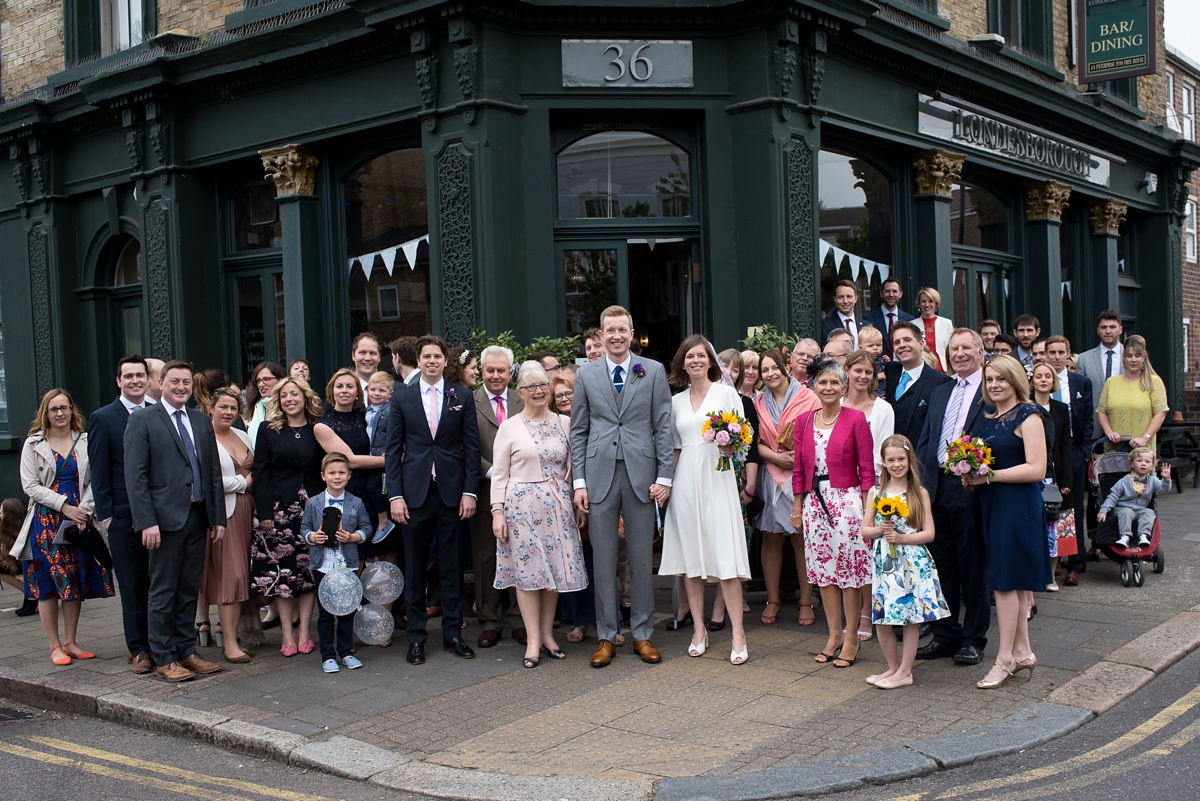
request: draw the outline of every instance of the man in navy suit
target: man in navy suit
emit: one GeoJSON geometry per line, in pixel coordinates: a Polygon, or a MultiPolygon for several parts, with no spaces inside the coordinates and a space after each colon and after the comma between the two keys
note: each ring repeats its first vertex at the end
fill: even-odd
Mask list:
{"type": "Polygon", "coordinates": [[[120,393],[114,401],[92,413],[88,423],[88,455],[96,515],[106,528],[120,594],[124,630],[128,653],[134,674],[144,674],[153,671],[147,627],[147,602],[149,586],[148,551],[134,531],[124,472],[125,458],[123,440],[128,416],[145,407],[149,372],[147,361],[138,354],[124,356],[118,363],[116,381],[120,393]]]}
{"type": "Polygon", "coordinates": [[[835,307],[825,317],[822,322],[822,334],[821,343],[823,347],[826,342],[829,334],[836,329],[843,328],[851,334],[852,340],[852,351],[858,349],[858,333],[867,322],[856,316],[855,309],[858,299],[858,286],[848,278],[838,282],[834,291],[834,299],[835,307]]]}
{"type": "Polygon", "coordinates": [[[1066,584],[1071,587],[1079,584],[1079,574],[1086,570],[1086,474],[1094,437],[1094,414],[1093,387],[1090,379],[1080,374],[1069,371],[1067,366],[1071,352],[1069,340],[1060,334],[1046,338],[1046,360],[1057,373],[1060,386],[1059,392],[1052,396],[1068,405],[1072,458],[1072,485],[1068,488],[1061,488],[1075,510],[1078,552],[1068,558],[1066,584]]]}
{"type": "Polygon", "coordinates": [[[934,389],[953,381],[949,377],[926,365],[922,357],[923,347],[923,333],[913,322],[897,322],[893,330],[893,348],[895,356],[885,367],[886,383],[885,398],[892,407],[895,415],[894,433],[904,435],[915,444],[919,440],[929,408],[929,402],[934,389]]]}
{"type": "Polygon", "coordinates": [[[979,664],[986,645],[991,616],[986,576],[986,553],[977,494],[964,488],[959,477],[946,475],[943,468],[947,444],[965,433],[973,434],[982,423],[985,411],[992,410],[982,402],[984,351],[981,337],[973,330],[959,327],[949,339],[950,362],[955,372],[955,379],[936,388],[931,395],[928,412],[917,447],[917,455],[932,505],[936,530],[935,538],[928,547],[937,567],[950,616],[933,622],[933,641],[917,650],[918,658],[927,659],[952,656],[956,663],[970,665],[979,664]],[[960,605],[964,610],[963,620],[959,621],[960,605]]]}
{"type": "Polygon", "coordinates": [[[462,599],[460,584],[459,551],[462,523],[475,513],[477,488],[481,477],[478,427],[472,390],[443,380],[448,349],[442,338],[426,334],[417,341],[420,379],[397,390],[390,401],[385,467],[388,483],[391,519],[407,526],[404,536],[406,566],[405,599],[408,611],[407,638],[410,644],[406,659],[412,665],[425,663],[426,623],[426,575],[430,549],[436,537],[442,594],[442,648],[461,658],[474,658],[474,653],[461,638],[462,599]]]}
{"type": "Polygon", "coordinates": [[[881,304],[865,316],[865,322],[879,329],[884,334],[884,352],[890,359],[893,355],[891,339],[895,324],[914,320],[913,316],[899,309],[898,303],[902,297],[903,293],[899,280],[893,276],[889,276],[881,285],[880,294],[881,304]]]}

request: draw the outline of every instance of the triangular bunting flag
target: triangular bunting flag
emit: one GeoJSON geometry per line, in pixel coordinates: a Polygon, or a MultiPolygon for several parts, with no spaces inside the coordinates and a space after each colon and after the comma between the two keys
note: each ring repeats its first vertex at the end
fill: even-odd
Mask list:
{"type": "Polygon", "coordinates": [[[415,270],[417,253],[420,242],[428,237],[423,237],[407,242],[400,246],[404,253],[406,259],[411,270],[415,270]]]}
{"type": "Polygon", "coordinates": [[[393,269],[399,250],[398,246],[383,250],[380,255],[382,256],[384,264],[389,276],[393,276],[393,269]]]}
{"type": "Polygon", "coordinates": [[[369,254],[368,256],[364,256],[361,263],[362,263],[363,271],[366,279],[369,283],[373,269],[375,254],[369,254]]]}

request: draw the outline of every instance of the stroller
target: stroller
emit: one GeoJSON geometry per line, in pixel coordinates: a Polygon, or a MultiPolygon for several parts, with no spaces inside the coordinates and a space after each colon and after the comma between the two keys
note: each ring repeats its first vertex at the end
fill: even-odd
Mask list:
{"type": "MultiPolygon", "coordinates": [[[[1116,515],[1112,514],[1096,526],[1092,536],[1093,544],[1110,559],[1120,564],[1120,577],[1123,586],[1143,586],[1142,561],[1152,562],[1153,573],[1160,574],[1165,570],[1165,556],[1160,545],[1160,532],[1159,521],[1156,516],[1150,545],[1142,547],[1135,546],[1123,547],[1117,545],[1119,534],[1116,515]]],[[[1125,451],[1102,452],[1104,439],[1094,445],[1094,456],[1089,467],[1089,481],[1097,510],[1104,503],[1115,484],[1129,472],[1129,454],[1125,451]]],[[[1149,507],[1157,511],[1157,499],[1149,507]]]]}

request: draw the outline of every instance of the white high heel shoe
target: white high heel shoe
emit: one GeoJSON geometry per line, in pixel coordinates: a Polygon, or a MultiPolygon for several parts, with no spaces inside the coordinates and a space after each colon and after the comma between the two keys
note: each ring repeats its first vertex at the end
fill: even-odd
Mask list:
{"type": "Polygon", "coordinates": [[[706,652],[708,645],[708,635],[705,633],[701,644],[691,644],[688,649],[689,656],[694,657],[700,657],[706,652]]]}
{"type": "Polygon", "coordinates": [[[745,664],[748,660],[748,648],[744,647],[740,652],[735,650],[731,652],[730,663],[736,665],[740,665],[745,664]]]}

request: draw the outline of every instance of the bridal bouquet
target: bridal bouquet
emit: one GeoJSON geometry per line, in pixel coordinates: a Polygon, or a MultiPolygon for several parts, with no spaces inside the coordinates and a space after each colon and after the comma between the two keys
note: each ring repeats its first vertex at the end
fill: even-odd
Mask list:
{"type": "MultiPolygon", "coordinates": [[[[907,520],[910,513],[909,507],[905,501],[897,498],[885,497],[881,495],[873,502],[873,506],[883,521],[891,521],[894,525],[902,519],[907,520]]],[[[888,543],[889,553],[892,559],[898,558],[898,552],[894,543],[888,543]]]]}
{"type": "Polygon", "coordinates": [[[701,426],[702,439],[708,443],[715,443],[720,447],[733,446],[732,456],[721,455],[718,460],[716,471],[727,471],[731,469],[733,459],[745,460],[753,437],[753,429],[749,422],[736,413],[718,411],[705,414],[705,419],[701,426]]]}
{"type": "Polygon", "coordinates": [[[962,476],[973,474],[980,476],[990,476],[992,472],[992,451],[983,439],[964,434],[948,444],[947,455],[944,468],[947,475],[962,476]]]}

